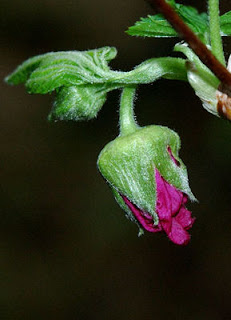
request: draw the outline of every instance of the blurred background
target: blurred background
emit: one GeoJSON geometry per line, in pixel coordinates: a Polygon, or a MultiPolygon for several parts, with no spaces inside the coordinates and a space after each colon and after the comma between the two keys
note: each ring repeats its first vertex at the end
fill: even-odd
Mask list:
{"type": "MultiPolygon", "coordinates": [[[[95,121],[77,123],[67,122],[48,123],[47,118],[53,99],[52,95],[28,95],[23,86],[13,87],[7,86],[2,80],[19,64],[31,56],[53,51],[94,49],[105,45],[114,46],[118,49],[118,57],[110,63],[113,69],[127,71],[147,58],[170,54],[176,40],[131,38],[124,31],[142,16],[153,12],[144,0],[95,1],[91,0],[1,0],[1,30],[0,73],[1,82],[0,135],[1,152],[0,171],[0,319],[82,319],[138,320],[143,319],[231,320],[231,275],[230,271],[231,255],[231,183],[229,170],[231,161],[231,124],[207,113],[187,83],[163,80],[139,88],[139,98],[136,103],[136,114],[139,125],[159,124],[168,126],[178,132],[182,139],[181,157],[188,167],[191,188],[200,202],[188,206],[197,220],[191,231],[192,239],[188,247],[179,247],[171,243],[164,234],[147,234],[138,239],[136,225],[128,221],[115,201],[108,187],[96,169],[97,156],[106,143],[115,138],[118,133],[118,111],[119,91],[110,93],[107,102],[95,121]]],[[[180,3],[195,5],[200,11],[206,10],[206,1],[185,1],[180,3]]],[[[231,10],[230,1],[221,1],[221,13],[231,10]]],[[[227,38],[224,42],[227,56],[231,49],[231,40],[227,38]]]]}

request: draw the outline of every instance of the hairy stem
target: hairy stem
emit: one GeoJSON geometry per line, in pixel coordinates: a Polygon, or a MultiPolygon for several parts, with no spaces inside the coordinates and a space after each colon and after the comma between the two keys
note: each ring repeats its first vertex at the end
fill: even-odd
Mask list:
{"type": "Polygon", "coordinates": [[[189,45],[191,48],[200,59],[216,76],[220,80],[222,84],[221,90],[225,93],[231,96],[231,74],[224,66],[211,52],[203,43],[192,31],[182,20],[169,4],[166,3],[165,0],[147,0],[152,7],[157,7],[160,11],[179,34],[189,45]]]}
{"type": "Polygon", "coordinates": [[[138,126],[135,120],[133,108],[134,108],[134,101],[136,88],[134,86],[130,87],[125,87],[123,90],[120,103],[120,117],[119,121],[120,125],[120,134],[122,135],[126,135],[131,133],[137,130],[138,126]]]}
{"type": "Polygon", "coordinates": [[[223,48],[222,40],[220,32],[220,27],[219,6],[219,0],[208,0],[209,18],[210,37],[211,45],[212,52],[219,61],[224,65],[225,65],[225,59],[224,55],[223,48]]]}

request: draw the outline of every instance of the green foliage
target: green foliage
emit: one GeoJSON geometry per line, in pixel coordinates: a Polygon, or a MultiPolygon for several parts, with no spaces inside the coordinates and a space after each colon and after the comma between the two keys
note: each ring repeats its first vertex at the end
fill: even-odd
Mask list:
{"type": "Polygon", "coordinates": [[[220,17],[220,26],[222,34],[222,35],[226,36],[230,36],[231,34],[231,11],[230,11],[226,13],[220,17]]]}
{"type": "Polygon", "coordinates": [[[25,83],[28,93],[36,93],[45,94],[56,90],[57,94],[55,102],[51,112],[49,116],[49,120],[88,120],[94,118],[103,105],[106,99],[106,95],[108,91],[113,90],[113,86],[104,83],[110,74],[110,70],[107,63],[116,56],[116,49],[111,47],[104,47],[104,48],[82,52],[77,51],[61,52],[53,52],[31,58],[26,61],[21,65],[10,75],[5,80],[10,84],[15,84],[25,83]]]}
{"type": "MultiPolygon", "coordinates": [[[[99,49],[84,51],[53,52],[33,57],[23,63],[10,75],[5,79],[7,83],[15,85],[25,83],[26,88],[29,93],[35,93],[44,94],[56,91],[56,98],[53,107],[49,116],[49,120],[88,120],[96,117],[106,100],[108,91],[128,86],[149,83],[153,82],[160,78],[189,81],[192,86],[194,77],[199,77],[201,81],[216,89],[217,85],[217,80],[192,52],[185,45],[175,46],[175,51],[180,51],[186,55],[188,60],[198,69],[194,73],[193,68],[186,68],[186,59],[168,57],[154,58],[145,61],[137,66],[132,70],[128,72],[114,71],[109,68],[108,63],[116,57],[117,52],[115,48],[111,47],[104,47],[99,49]]],[[[177,37],[177,33],[171,26],[167,20],[160,14],[143,18],[139,21],[127,31],[130,35],[154,37],[177,37]]],[[[199,14],[196,8],[176,3],[175,0],[165,0],[171,5],[181,18],[202,40],[207,41],[209,32],[208,17],[206,13],[199,14]]],[[[231,35],[231,11],[220,17],[221,31],[223,35],[231,35]]],[[[201,87],[195,91],[204,91],[201,87]]]]}
{"type": "Polygon", "coordinates": [[[136,22],[134,26],[128,27],[130,28],[126,31],[129,35],[133,36],[154,37],[175,37],[177,36],[177,32],[172,28],[168,21],[164,18],[162,14],[157,14],[153,16],[149,15],[145,18],[141,18],[141,20],[136,22]]]}
{"type": "Polygon", "coordinates": [[[81,52],[80,51],[54,52],[34,57],[26,61],[21,65],[10,75],[5,79],[10,84],[14,84],[25,83],[28,93],[36,93],[45,94],[63,86],[78,85],[89,83],[103,83],[105,78],[107,78],[109,71],[108,62],[114,58],[115,58],[117,52],[115,48],[111,47],[104,47],[100,49],[81,52]]]}
{"type": "MultiPolygon", "coordinates": [[[[153,16],[149,15],[147,18],[143,18],[139,21],[133,26],[128,29],[127,33],[133,36],[156,37],[177,37],[177,33],[163,16],[162,14],[157,14],[153,16]]],[[[175,3],[175,0],[170,2],[171,5],[179,15],[184,22],[190,27],[192,31],[198,35],[203,38],[204,37],[208,27],[208,17],[206,13],[199,14],[197,10],[190,6],[186,6],[179,4],[175,3]]]]}
{"type": "Polygon", "coordinates": [[[213,73],[203,64],[195,53],[189,48],[187,44],[181,43],[175,46],[174,50],[182,53],[187,56],[188,61],[186,65],[187,69],[187,75],[189,84],[191,85],[195,92],[195,93],[200,99],[204,108],[209,112],[213,114],[218,116],[217,105],[217,90],[219,85],[219,81],[213,73]]]}
{"type": "Polygon", "coordinates": [[[113,86],[105,84],[96,84],[94,85],[86,85],[76,86],[62,87],[58,90],[56,99],[50,114],[48,118],[50,120],[72,120],[76,121],[83,120],[89,120],[95,118],[100,110],[104,104],[106,100],[108,91],[113,90],[113,86]]]}
{"type": "Polygon", "coordinates": [[[161,77],[170,79],[187,80],[187,76],[184,59],[167,57],[165,58],[155,58],[145,61],[129,72],[121,72],[110,70],[108,62],[116,56],[116,48],[104,47],[104,48],[82,52],[77,51],[61,52],[53,52],[31,58],[23,63],[10,75],[6,78],[6,82],[16,85],[24,82],[28,93],[33,93],[46,94],[55,91],[57,95],[51,112],[49,116],[49,120],[88,120],[96,117],[106,100],[107,94],[109,91],[127,86],[133,84],[149,83],[155,81],[161,77]]]}

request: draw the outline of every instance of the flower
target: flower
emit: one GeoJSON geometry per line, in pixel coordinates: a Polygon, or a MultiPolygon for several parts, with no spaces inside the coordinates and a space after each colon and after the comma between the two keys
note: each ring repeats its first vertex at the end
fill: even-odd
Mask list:
{"type": "Polygon", "coordinates": [[[193,224],[194,220],[191,216],[191,212],[187,210],[185,206],[188,199],[195,200],[188,184],[188,179],[186,167],[178,156],[178,152],[180,147],[180,140],[178,135],[173,131],[165,127],[152,125],[154,126],[143,127],[132,133],[124,136],[120,136],[105,146],[101,152],[98,159],[98,166],[101,173],[111,187],[117,201],[125,212],[127,217],[138,225],[141,235],[144,230],[155,233],[164,231],[172,242],[180,245],[187,244],[190,239],[190,235],[187,231],[193,224]]]}

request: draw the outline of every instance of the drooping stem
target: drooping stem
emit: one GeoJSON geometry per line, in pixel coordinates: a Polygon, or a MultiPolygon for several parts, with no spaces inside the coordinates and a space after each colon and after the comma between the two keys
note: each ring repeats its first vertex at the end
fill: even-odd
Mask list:
{"type": "Polygon", "coordinates": [[[219,61],[224,65],[225,65],[225,60],[221,35],[220,30],[219,6],[219,0],[208,0],[209,16],[209,17],[210,39],[212,52],[219,61]]]}
{"type": "Polygon", "coordinates": [[[121,96],[120,107],[120,114],[119,118],[120,128],[120,134],[122,135],[126,135],[131,133],[137,130],[139,127],[136,122],[134,116],[134,110],[133,112],[134,106],[134,101],[136,88],[133,86],[129,87],[124,88],[121,96]]]}
{"type": "Polygon", "coordinates": [[[220,80],[222,84],[221,90],[225,93],[231,96],[231,74],[225,67],[212,53],[206,46],[192,31],[184,22],[169,4],[164,0],[147,0],[152,7],[157,7],[160,11],[179,34],[189,45],[191,48],[200,59],[216,76],[220,80]]]}

